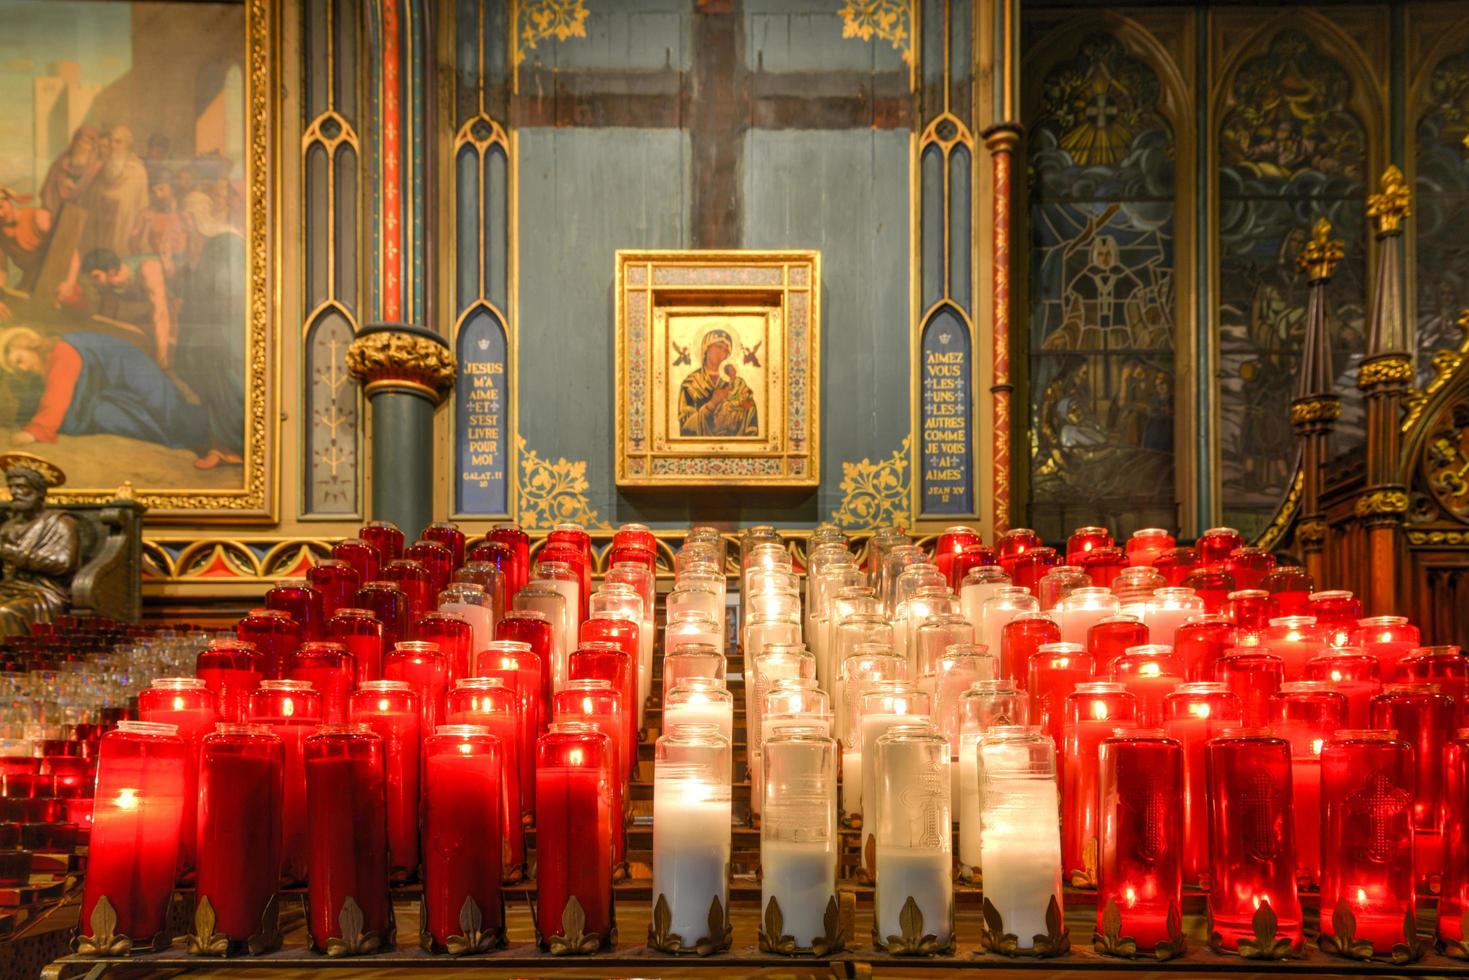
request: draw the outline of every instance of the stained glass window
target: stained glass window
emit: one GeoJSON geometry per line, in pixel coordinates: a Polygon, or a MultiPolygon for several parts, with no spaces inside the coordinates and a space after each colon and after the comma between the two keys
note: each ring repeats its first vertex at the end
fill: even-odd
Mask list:
{"type": "Polygon", "coordinates": [[[1031,488],[1028,520],[1047,540],[1062,540],[1074,526],[1112,522],[1121,535],[1147,525],[1177,525],[1174,450],[1174,134],[1158,109],[1159,81],[1151,67],[1129,55],[1116,37],[1098,32],[1081,40],[1074,56],[1046,74],[1035,118],[1029,122],[1030,213],[1029,338],[1031,488]]]}
{"type": "Polygon", "coordinates": [[[1416,315],[1418,339],[1418,368],[1421,383],[1432,376],[1431,358],[1439,349],[1458,346],[1463,336],[1456,323],[1460,311],[1469,306],[1469,238],[1464,233],[1469,224],[1469,152],[1463,140],[1469,136],[1469,50],[1445,58],[1434,67],[1417,113],[1414,211],[1410,226],[1416,236],[1416,315]]]}

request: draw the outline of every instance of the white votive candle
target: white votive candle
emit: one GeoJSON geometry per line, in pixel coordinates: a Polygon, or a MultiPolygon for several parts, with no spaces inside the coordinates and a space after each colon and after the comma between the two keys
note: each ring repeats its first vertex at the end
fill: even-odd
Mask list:
{"type": "Polygon", "coordinates": [[[829,901],[835,894],[836,852],[830,843],[767,840],[762,843],[761,858],[762,893],[760,906],[762,917],[772,897],[776,899],[782,914],[785,933],[795,939],[799,947],[810,947],[816,939],[825,936],[824,917],[829,901]]]}
{"type": "Polygon", "coordinates": [[[901,936],[900,914],[908,898],[913,898],[923,918],[923,934],[933,934],[941,948],[951,939],[953,892],[949,852],[936,849],[884,846],[879,842],[875,852],[876,875],[875,914],[876,933],[884,943],[892,936],[901,936]]]}

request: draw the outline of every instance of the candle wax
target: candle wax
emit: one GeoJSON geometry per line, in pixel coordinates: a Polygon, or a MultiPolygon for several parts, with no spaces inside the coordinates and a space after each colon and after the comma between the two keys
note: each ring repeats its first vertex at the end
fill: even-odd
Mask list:
{"type": "Polygon", "coordinates": [[[768,840],[762,842],[761,857],[762,891],[760,909],[764,910],[773,896],[782,912],[785,933],[795,939],[798,946],[808,947],[825,934],[824,917],[829,901],[835,894],[836,855],[833,846],[827,843],[768,840]]]}
{"type": "Polygon", "coordinates": [[[951,856],[945,851],[929,848],[892,847],[879,844],[875,850],[876,884],[874,903],[875,929],[882,941],[904,934],[899,920],[902,909],[909,897],[913,898],[923,917],[922,933],[934,936],[940,946],[946,945],[952,936],[953,887],[951,877],[951,856]]]}

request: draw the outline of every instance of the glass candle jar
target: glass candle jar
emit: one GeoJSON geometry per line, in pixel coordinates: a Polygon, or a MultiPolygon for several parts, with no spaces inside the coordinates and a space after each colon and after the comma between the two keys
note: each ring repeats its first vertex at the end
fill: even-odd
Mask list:
{"type": "MultiPolygon", "coordinates": [[[[761,922],[769,922],[772,903],[779,909],[785,935],[793,939],[798,950],[807,951],[819,942],[831,942],[824,923],[836,903],[836,866],[838,857],[836,743],[818,727],[788,726],[774,731],[764,743],[765,780],[761,827],[761,922]]],[[[766,941],[775,946],[783,937],[766,935],[766,941]]]]}
{"type": "Polygon", "coordinates": [[[1435,937],[1439,952],[1459,958],[1469,957],[1469,930],[1465,929],[1465,915],[1469,910],[1469,729],[1461,729],[1443,748],[1443,866],[1435,937]]]}
{"type": "Polygon", "coordinates": [[[284,780],[284,743],[265,726],[223,722],[201,740],[201,763],[199,773],[197,899],[208,898],[216,914],[216,929],[233,945],[243,945],[258,934],[267,943],[256,952],[269,951],[280,942],[269,943],[271,930],[263,928],[267,908],[275,899],[279,876],[284,780]]]}
{"type": "Polygon", "coordinates": [[[1164,528],[1145,528],[1134,531],[1127,543],[1126,550],[1129,564],[1133,566],[1151,566],[1159,556],[1172,550],[1176,545],[1175,538],[1164,528]]]}
{"type": "Polygon", "coordinates": [[[1152,598],[1143,603],[1140,610],[1131,605],[1122,611],[1138,613],[1149,628],[1150,641],[1155,644],[1173,646],[1176,641],[1176,631],[1191,619],[1209,612],[1202,597],[1187,587],[1169,587],[1156,590],[1152,598]]]}
{"type": "Polygon", "coordinates": [[[1220,614],[1238,629],[1251,632],[1262,632],[1268,625],[1269,619],[1274,618],[1274,607],[1269,593],[1262,589],[1238,589],[1228,594],[1220,614]]]}
{"type": "Polygon", "coordinates": [[[262,670],[265,679],[280,679],[285,677],[290,658],[303,638],[300,628],[287,612],[271,609],[253,609],[236,625],[236,633],[239,640],[252,644],[260,654],[262,670]]]}
{"type": "Polygon", "coordinates": [[[371,521],[361,526],[358,537],[372,545],[383,563],[401,558],[405,542],[405,535],[397,525],[390,521],[371,521]]]}
{"type": "Polygon", "coordinates": [[[1311,593],[1308,597],[1309,615],[1315,618],[1327,644],[1333,647],[1346,645],[1353,630],[1363,615],[1362,602],[1352,592],[1344,590],[1330,590],[1311,593]]]}
{"type": "Polygon", "coordinates": [[[923,684],[923,678],[932,678],[939,673],[941,666],[940,662],[951,646],[959,645],[972,645],[974,638],[973,630],[969,623],[956,613],[939,613],[921,622],[911,634],[914,656],[910,658],[915,666],[913,672],[923,684]]]}
{"type": "Polygon", "coordinates": [[[1209,816],[1206,785],[1205,748],[1207,742],[1227,729],[1239,728],[1241,724],[1240,700],[1220,682],[1190,682],[1180,685],[1165,698],[1164,732],[1181,744],[1184,782],[1181,800],[1184,834],[1182,860],[1184,881],[1191,886],[1206,886],[1209,880],[1209,816]]]}
{"type": "Polygon", "coordinates": [[[164,933],[179,859],[179,832],[186,802],[185,778],[192,754],[173,725],[125,720],[100,739],[87,868],[79,917],[83,951],[88,939],[104,953],[115,936],[129,938],[135,945],[147,947],[164,933]],[[116,919],[108,936],[96,926],[103,918],[96,907],[105,899],[116,919]]]}
{"type": "Polygon", "coordinates": [[[720,681],[712,678],[684,677],[678,686],[669,691],[664,703],[663,729],[670,731],[677,727],[691,725],[713,725],[725,740],[733,744],[734,727],[733,718],[733,697],[720,681]]]}
{"type": "Polygon", "coordinates": [[[1158,556],[1154,561],[1152,567],[1163,576],[1167,587],[1180,587],[1187,576],[1200,562],[1197,550],[1192,547],[1184,546],[1175,548],[1158,556]]]}
{"type": "Polygon", "coordinates": [[[179,875],[181,880],[190,880],[197,865],[197,809],[199,762],[202,737],[213,731],[217,720],[216,698],[201,679],[189,677],[168,677],[155,679],[150,687],[138,693],[138,715],[141,721],[173,725],[177,736],[185,742],[189,760],[184,775],[184,799],[188,802],[184,808],[178,833],[179,875]]]}
{"type": "Polygon", "coordinates": [[[1340,727],[1355,729],[1371,728],[1370,707],[1371,698],[1381,692],[1380,667],[1376,658],[1350,647],[1312,658],[1305,666],[1303,675],[1306,680],[1326,682],[1331,690],[1345,697],[1347,705],[1346,714],[1340,727]]]}
{"type": "Polygon", "coordinates": [[[1274,616],[1278,617],[1310,614],[1309,595],[1314,589],[1313,579],[1305,569],[1295,565],[1280,566],[1265,576],[1262,586],[1271,596],[1274,616]]]}
{"type": "Polygon", "coordinates": [[[569,677],[573,680],[589,679],[609,681],[620,694],[624,715],[624,734],[622,744],[628,747],[623,762],[628,768],[622,775],[626,777],[635,761],[636,747],[639,743],[635,705],[637,686],[635,654],[610,641],[587,640],[582,643],[569,659],[569,677]]]}
{"type": "MultiPolygon", "coordinates": [[[[533,801],[524,800],[522,788],[528,779],[534,781],[533,759],[528,767],[523,760],[531,751],[532,742],[526,742],[520,721],[522,707],[515,693],[502,678],[474,677],[461,679],[447,695],[447,725],[478,727],[498,739],[496,755],[498,801],[495,810],[501,822],[498,831],[501,870],[505,881],[518,881],[523,877],[526,861],[523,822],[533,801]]],[[[425,744],[425,766],[429,765],[429,746],[425,744]]],[[[432,795],[433,786],[428,784],[425,797],[432,795]]]]}
{"type": "Polygon", "coordinates": [[[376,547],[362,538],[350,538],[337,542],[331,549],[332,558],[347,563],[356,571],[360,583],[376,580],[379,576],[381,558],[376,547]]]}
{"type": "Polygon", "coordinates": [[[1087,644],[1090,628],[1103,620],[1118,614],[1120,607],[1116,596],[1108,589],[1091,586],[1072,591],[1057,607],[1056,614],[1061,626],[1061,642],[1087,644]]]}
{"type": "Polygon", "coordinates": [[[456,569],[464,563],[466,547],[466,535],[456,524],[448,522],[435,522],[425,526],[420,535],[421,540],[435,542],[449,548],[451,556],[452,567],[456,569]]]}
{"type": "Polygon", "coordinates": [[[1326,652],[1328,645],[1325,630],[1310,616],[1274,617],[1261,634],[1260,645],[1265,651],[1280,657],[1284,664],[1284,680],[1294,680],[1302,678],[1306,662],[1326,652]]]}
{"type": "Polygon", "coordinates": [[[929,725],[930,698],[925,694],[901,682],[873,684],[862,694],[858,721],[861,740],[861,811],[864,815],[863,838],[864,854],[868,838],[873,837],[878,822],[866,819],[871,807],[877,806],[879,773],[876,743],[887,730],[898,725],[929,725]]]}
{"type": "MultiPolygon", "coordinates": [[[[591,573],[594,562],[590,536],[582,525],[572,522],[563,522],[555,526],[547,536],[547,547],[568,548],[576,553],[578,559],[573,563],[582,576],[583,594],[589,598],[591,591],[591,573]]],[[[558,556],[555,560],[561,560],[558,556]]]]}
{"type": "MultiPolygon", "coordinates": [[[[496,626],[496,641],[526,644],[538,660],[541,676],[539,685],[543,701],[548,704],[552,694],[566,683],[571,646],[562,651],[556,644],[553,616],[543,611],[528,609],[516,609],[503,617],[496,626]]],[[[534,601],[538,595],[545,596],[544,591],[528,586],[516,597],[516,601],[534,601]]],[[[476,651],[475,672],[495,666],[495,657],[483,665],[484,651],[476,651]]],[[[561,604],[560,596],[556,596],[557,602],[561,604]]],[[[492,645],[487,650],[497,649],[492,645]]]]}
{"type": "Polygon", "coordinates": [[[999,632],[999,645],[988,649],[993,653],[997,652],[999,676],[1012,682],[1021,690],[1026,689],[1029,681],[1029,666],[1031,659],[1041,647],[1061,642],[1061,628],[1053,613],[1021,612],[1003,624],[999,632]]]}
{"type": "Polygon", "coordinates": [[[1062,852],[1058,823],[1048,816],[1058,812],[1056,759],[1054,745],[1046,740],[993,741],[988,735],[980,746],[981,865],[986,903],[994,908],[1003,932],[1016,936],[1022,950],[1034,950],[1034,940],[1050,935],[1046,917],[1053,902],[1059,918],[1062,914],[1062,852]]]}
{"type": "MultiPolygon", "coordinates": [[[[507,843],[498,828],[505,824],[503,778],[517,768],[503,758],[504,738],[473,724],[452,724],[441,727],[425,740],[426,784],[424,807],[424,928],[434,952],[480,953],[504,944],[505,920],[501,888],[503,847],[507,843]],[[466,913],[479,923],[474,929],[465,929],[466,913]]],[[[514,813],[513,823],[519,826],[519,812],[514,813]]]]}
{"type": "Polygon", "coordinates": [[[351,598],[360,586],[361,581],[355,568],[347,562],[334,559],[319,560],[308,569],[306,575],[308,583],[321,594],[323,615],[329,619],[338,609],[350,605],[351,598]]]}
{"type": "Polygon", "coordinates": [[[1223,568],[1234,578],[1236,590],[1260,590],[1266,577],[1274,570],[1276,563],[1274,556],[1263,549],[1246,545],[1233,550],[1225,560],[1223,568]]]}
{"type": "Polygon", "coordinates": [[[764,796],[764,742],[778,728],[794,725],[818,728],[826,734],[831,734],[832,712],[827,694],[818,688],[815,678],[788,678],[779,680],[766,689],[762,699],[758,744],[746,747],[750,763],[751,791],[751,811],[757,818],[761,813],[764,796]]]}
{"type": "Polygon", "coordinates": [[[745,684],[747,697],[746,718],[749,745],[747,755],[751,771],[752,791],[761,786],[760,759],[759,750],[766,696],[779,681],[804,679],[815,683],[815,657],[801,645],[769,644],[752,661],[753,670],[747,672],[745,684]]]}
{"type": "Polygon", "coordinates": [[[1176,629],[1174,636],[1174,653],[1182,660],[1186,677],[1190,681],[1213,681],[1216,676],[1216,663],[1233,643],[1235,632],[1234,625],[1224,617],[1204,615],[1187,620],[1176,629]]]}
{"type": "MultiPolygon", "coordinates": [[[[394,648],[396,644],[407,639],[411,621],[411,611],[407,595],[393,581],[366,582],[353,597],[352,606],[372,612],[382,626],[383,636],[383,648],[385,652],[394,648]]],[[[380,679],[381,664],[378,666],[379,675],[366,679],[380,679]]]]}
{"type": "Polygon", "coordinates": [[[1236,590],[1236,584],[1232,576],[1220,565],[1194,568],[1183,580],[1182,586],[1193,590],[1202,601],[1206,613],[1216,614],[1222,611],[1229,594],[1236,590]]]}
{"type": "MultiPolygon", "coordinates": [[[[1181,935],[1182,893],[1182,855],[1184,848],[1183,797],[1184,785],[1182,744],[1159,730],[1138,730],[1104,739],[1100,745],[1099,868],[1096,932],[1105,939],[1132,938],[1140,951],[1171,945],[1181,935]],[[1107,921],[1115,914],[1121,927],[1113,935],[1107,921]]],[[[1183,954],[1181,946],[1170,953],[1158,952],[1159,960],[1183,954]]]]}
{"type": "Polygon", "coordinates": [[[468,621],[456,615],[439,612],[430,612],[416,618],[413,627],[414,639],[435,645],[446,659],[450,684],[462,677],[471,676],[473,663],[471,653],[474,640],[473,628],[468,621]]]}
{"type": "Polygon", "coordinates": [[[697,610],[670,617],[667,621],[665,628],[665,651],[674,650],[689,644],[713,646],[722,656],[724,651],[724,637],[718,623],[713,617],[697,610]]]}
{"type": "Polygon", "coordinates": [[[449,682],[449,662],[435,644],[419,641],[405,641],[398,643],[387,655],[384,665],[384,679],[407,681],[417,695],[421,718],[421,732],[432,733],[445,715],[445,703],[449,682]]]}
{"type": "MultiPolygon", "coordinates": [[[[1358,958],[1357,944],[1370,944],[1374,954],[1387,954],[1399,945],[1416,949],[1416,937],[1407,933],[1416,920],[1414,860],[1414,766],[1412,746],[1389,732],[1341,730],[1326,744],[1321,754],[1322,851],[1320,947],[1325,951],[1358,958]]],[[[1443,763],[1438,753],[1429,765],[1437,773],[1443,763]]]]}
{"type": "Polygon", "coordinates": [[[280,874],[282,883],[289,886],[299,884],[306,880],[309,843],[304,762],[304,740],[322,724],[322,701],[320,693],[313,690],[308,682],[289,680],[266,680],[249,698],[249,723],[265,725],[282,741],[284,749],[281,861],[280,874]]]}
{"type": "Polygon", "coordinates": [[[906,658],[893,654],[887,644],[861,644],[843,661],[840,674],[843,701],[840,707],[842,720],[837,729],[842,745],[841,772],[841,808],[849,823],[861,815],[862,757],[861,717],[863,696],[878,684],[899,682],[907,678],[908,664],[906,658]]]}
{"type": "Polygon", "coordinates": [[[1149,629],[1139,616],[1131,614],[1120,614],[1103,618],[1090,627],[1084,643],[1100,676],[1110,676],[1114,662],[1130,648],[1147,645],[1149,641],[1149,629]]]}
{"type": "Polygon", "coordinates": [[[350,697],[351,723],[368,726],[383,741],[384,779],[390,872],[393,880],[404,881],[415,875],[419,864],[419,820],[422,731],[418,696],[409,682],[398,680],[365,681],[350,697]]]}
{"type": "Polygon", "coordinates": [[[620,875],[626,870],[625,801],[628,795],[628,770],[636,761],[630,759],[633,748],[627,744],[622,694],[608,680],[583,679],[571,681],[554,696],[554,724],[575,723],[588,725],[609,737],[610,769],[613,774],[610,805],[614,821],[611,832],[613,869],[620,875]]]}
{"type": "Polygon", "coordinates": [[[1094,550],[1081,558],[1079,563],[1093,586],[1111,589],[1116,580],[1129,566],[1127,556],[1123,549],[1115,547],[1108,547],[1094,550]]]}
{"type": "Polygon", "coordinates": [[[1162,573],[1150,566],[1130,566],[1118,574],[1113,583],[1112,590],[1122,605],[1134,605],[1148,601],[1156,590],[1167,586],[1167,582],[1162,573]]]}
{"type": "Polygon", "coordinates": [[[1255,728],[1268,726],[1270,698],[1283,682],[1284,662],[1278,655],[1262,652],[1245,652],[1246,648],[1237,647],[1216,662],[1216,678],[1239,697],[1245,727],[1255,728]]]}
{"type": "Polygon", "coordinates": [[[513,590],[511,584],[516,575],[514,550],[500,542],[484,541],[471,547],[467,554],[467,561],[454,573],[453,580],[457,582],[469,582],[481,585],[489,593],[493,594],[497,585],[503,593],[502,608],[510,609],[519,590],[513,590]]]}
{"type": "Polygon", "coordinates": [[[547,543],[538,554],[532,576],[533,580],[550,579],[568,582],[574,586],[574,597],[568,597],[576,624],[582,622],[587,618],[590,593],[590,578],[589,569],[580,548],[567,544],[547,543]]]}
{"type": "Polygon", "coordinates": [[[1292,790],[1297,862],[1297,880],[1300,887],[1313,887],[1320,882],[1321,844],[1321,778],[1320,755],[1323,746],[1333,733],[1343,727],[1347,708],[1345,697],[1331,690],[1327,684],[1317,681],[1284,682],[1270,700],[1270,725],[1274,734],[1290,742],[1292,758],[1292,790]]]}
{"type": "Polygon", "coordinates": [[[591,725],[557,722],[537,740],[537,861],[536,920],[538,944],[544,949],[571,943],[574,952],[582,942],[595,950],[612,944],[612,883],[614,826],[620,820],[613,808],[616,756],[612,740],[591,725]],[[567,936],[567,924],[578,917],[581,921],[581,936],[567,936]]]}
{"type": "Polygon", "coordinates": [[[992,732],[1015,729],[1040,738],[1049,738],[1038,726],[1025,726],[1025,696],[1005,680],[978,681],[962,696],[959,709],[961,729],[959,750],[951,763],[951,804],[957,812],[959,830],[958,863],[960,881],[977,882],[981,859],[981,836],[979,762],[979,745],[992,732]],[[957,774],[957,793],[953,791],[955,781],[952,774],[957,774]]]}
{"type": "Polygon", "coordinates": [[[529,552],[529,536],[517,524],[499,524],[492,528],[487,535],[487,540],[505,545],[511,550],[514,559],[512,567],[514,578],[506,582],[507,590],[507,598],[511,598],[528,582],[530,569],[529,552]]]}
{"type": "Polygon", "coordinates": [[[1349,635],[1348,644],[1377,659],[1381,668],[1381,676],[1384,680],[1394,678],[1400,661],[1420,645],[1421,638],[1419,629],[1402,616],[1377,616],[1360,619],[1349,635]]]}
{"type": "Polygon", "coordinates": [[[889,952],[916,953],[911,939],[931,935],[940,951],[953,945],[953,909],[951,808],[948,743],[929,723],[888,725],[871,745],[874,761],[873,831],[875,835],[874,943],[889,952]],[[922,924],[915,930],[904,929],[903,912],[911,899],[922,924]]]}
{"type": "Polygon", "coordinates": [[[988,565],[973,569],[967,573],[958,590],[960,605],[960,614],[974,626],[977,640],[983,642],[983,637],[980,632],[982,606],[999,588],[1013,585],[1008,574],[996,565],[988,565]]]}
{"type": "Polygon", "coordinates": [[[1073,565],[1059,565],[1052,568],[1042,577],[1037,585],[1036,594],[1041,610],[1046,611],[1052,610],[1068,595],[1075,589],[1091,585],[1091,580],[1081,568],[1073,565]]]}
{"type": "Polygon", "coordinates": [[[672,727],[655,742],[652,896],[654,906],[666,905],[669,935],[681,937],[680,949],[708,942],[720,949],[728,947],[728,881],[731,841],[730,746],[714,725],[694,725],[672,727]],[[716,902],[725,925],[718,934],[710,935],[716,902]]]}
{"type": "Polygon", "coordinates": [[[477,582],[452,582],[437,598],[439,612],[459,617],[471,626],[470,663],[474,663],[472,657],[494,639],[496,626],[505,613],[503,585],[492,590],[477,582]]]}
{"type": "Polygon", "coordinates": [[[344,724],[348,721],[349,697],[356,684],[356,666],[354,660],[344,644],[326,641],[307,641],[300,646],[291,660],[287,679],[308,682],[322,697],[322,719],[324,724],[344,724]]]}
{"type": "Polygon", "coordinates": [[[1066,699],[1078,685],[1091,679],[1093,671],[1093,659],[1080,644],[1057,643],[1042,645],[1030,659],[1027,691],[1028,699],[1027,722],[1038,726],[1051,737],[1058,749],[1063,743],[1066,714],[1066,699]]]}
{"type": "Polygon", "coordinates": [[[1013,575],[1013,567],[1017,559],[1029,551],[1043,546],[1042,538],[1033,530],[1025,528],[1013,528],[1000,534],[996,544],[996,552],[999,565],[1005,570],[1006,574],[1013,575]]]}
{"type": "Polygon", "coordinates": [[[1066,697],[1065,720],[1062,750],[1062,856],[1069,880],[1077,887],[1096,887],[1099,804],[1098,772],[1100,743],[1118,730],[1135,728],[1137,719],[1137,698],[1120,683],[1090,681],[1077,684],[1074,691],[1066,697]]]}
{"type": "Polygon", "coordinates": [[[933,721],[939,730],[950,742],[951,750],[957,754],[959,735],[959,700],[976,681],[996,679],[995,660],[970,642],[952,644],[938,659],[934,675],[930,678],[921,678],[919,684],[930,689],[933,721]]]}
{"type": "Polygon", "coordinates": [[[1219,952],[1239,952],[1241,943],[1258,944],[1257,924],[1266,905],[1276,921],[1274,942],[1285,940],[1294,952],[1303,946],[1302,918],[1296,885],[1296,862],[1292,818],[1290,744],[1262,729],[1239,729],[1225,732],[1208,743],[1205,750],[1209,800],[1211,869],[1208,908],[1213,928],[1210,945],[1219,952]]]}
{"type": "Polygon", "coordinates": [[[959,581],[955,573],[955,562],[967,547],[982,545],[982,539],[975,529],[965,526],[951,526],[943,530],[936,541],[933,556],[933,562],[944,575],[951,588],[957,589],[959,581]]]}
{"type": "Polygon", "coordinates": [[[209,646],[198,654],[196,661],[196,675],[215,696],[218,719],[224,722],[241,722],[246,717],[250,692],[256,689],[263,678],[263,660],[253,643],[228,638],[211,640],[209,646]]]}
{"type": "Polygon", "coordinates": [[[407,598],[410,618],[415,619],[432,609],[438,590],[434,574],[419,560],[407,558],[402,558],[384,563],[380,573],[385,580],[394,582],[407,598]]]}
{"type": "Polygon", "coordinates": [[[493,677],[498,670],[514,676],[513,686],[522,704],[524,743],[527,754],[533,745],[535,737],[550,724],[552,711],[552,679],[541,658],[529,643],[506,640],[494,640],[479,652],[475,660],[475,674],[493,677]]]}
{"type": "Polygon", "coordinates": [[[1068,538],[1066,550],[1066,559],[1069,564],[1077,564],[1081,558],[1097,549],[1113,547],[1114,541],[1112,534],[1104,527],[1096,526],[1078,527],[1068,538]]]}
{"type": "Polygon", "coordinates": [[[389,871],[382,740],[365,725],[325,726],[306,739],[304,750],[307,792],[307,818],[309,830],[308,925],[312,947],[325,952],[337,948],[349,956],[391,946],[393,919],[388,887],[389,871]],[[346,936],[344,929],[355,917],[346,913],[355,905],[361,932],[346,936]]]}
{"type": "Polygon", "coordinates": [[[1395,731],[1398,737],[1412,746],[1415,772],[1413,811],[1416,849],[1415,863],[1420,883],[1425,890],[1430,890],[1442,871],[1442,749],[1454,732],[1454,700],[1431,686],[1397,685],[1388,685],[1371,702],[1372,728],[1395,731]]]}
{"type": "Polygon", "coordinates": [[[303,640],[314,640],[321,639],[325,621],[323,598],[320,592],[307,584],[305,580],[283,580],[266,592],[264,602],[266,608],[286,613],[299,626],[303,640]]]}
{"type": "Polygon", "coordinates": [[[1223,564],[1236,549],[1244,547],[1246,543],[1241,533],[1233,528],[1219,527],[1209,529],[1199,536],[1196,543],[1200,564],[1206,567],[1223,564]]]}
{"type": "Polygon", "coordinates": [[[1110,679],[1123,684],[1137,699],[1137,722],[1140,727],[1155,728],[1162,726],[1165,717],[1164,700],[1184,679],[1183,663],[1173,654],[1171,646],[1145,645],[1131,648],[1113,662],[1110,679]]]}
{"type": "Polygon", "coordinates": [[[1062,564],[1061,557],[1056,549],[1044,546],[1030,548],[1025,553],[1014,558],[1009,571],[1016,585],[1025,589],[1035,596],[1040,579],[1052,568],[1062,564]]]}
{"type": "Polygon", "coordinates": [[[669,692],[681,685],[684,678],[692,677],[713,679],[723,683],[726,676],[726,659],[712,644],[684,644],[674,651],[665,653],[662,660],[662,701],[666,703],[669,692]]]}
{"type": "Polygon", "coordinates": [[[330,641],[342,644],[351,656],[355,672],[354,684],[359,684],[367,681],[379,679],[381,675],[384,646],[384,630],[382,624],[371,610],[345,607],[336,611],[328,620],[326,634],[330,641]]]}
{"type": "Polygon", "coordinates": [[[1453,698],[1455,703],[1454,720],[1455,729],[1469,724],[1469,659],[1463,656],[1458,646],[1442,645],[1416,648],[1398,662],[1395,679],[1399,682],[1420,685],[1435,685],[1440,692],[1453,698]]]}

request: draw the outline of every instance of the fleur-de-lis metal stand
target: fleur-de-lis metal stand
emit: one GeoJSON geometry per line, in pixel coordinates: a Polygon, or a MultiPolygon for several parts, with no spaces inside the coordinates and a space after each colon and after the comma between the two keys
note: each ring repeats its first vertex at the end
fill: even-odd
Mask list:
{"type": "Polygon", "coordinates": [[[1059,901],[1056,896],[1052,894],[1045,913],[1046,934],[1033,936],[1031,947],[1021,947],[1017,936],[1006,932],[1001,915],[989,898],[984,898],[982,906],[982,916],[984,927],[980,943],[980,951],[1011,957],[1053,958],[1065,955],[1071,951],[1069,932],[1065,926],[1059,901]]]}
{"type": "Polygon", "coordinates": [[[758,937],[759,947],[762,952],[790,956],[811,955],[823,957],[842,950],[845,944],[837,895],[831,895],[823,916],[823,934],[814,938],[810,947],[800,947],[796,938],[784,932],[784,918],[776,897],[772,895],[767,903],[758,937]]]}

